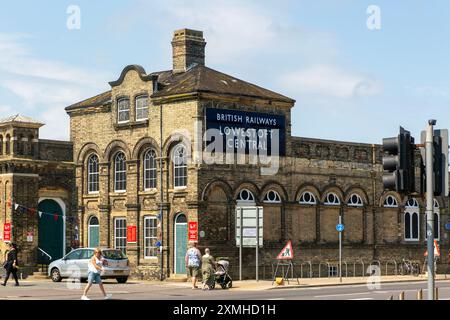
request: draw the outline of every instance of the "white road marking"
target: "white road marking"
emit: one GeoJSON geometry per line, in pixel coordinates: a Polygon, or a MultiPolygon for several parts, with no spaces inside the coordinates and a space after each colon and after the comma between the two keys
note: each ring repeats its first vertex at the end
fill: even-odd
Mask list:
{"type": "Polygon", "coordinates": [[[314,298],[333,297],[338,296],[344,296],[361,295],[367,295],[371,293],[365,292],[361,292],[359,293],[350,293],[338,294],[326,295],[314,296],[314,298]]]}
{"type": "Polygon", "coordinates": [[[354,299],[347,299],[350,300],[375,300],[372,298],[356,298],[354,299]]]}

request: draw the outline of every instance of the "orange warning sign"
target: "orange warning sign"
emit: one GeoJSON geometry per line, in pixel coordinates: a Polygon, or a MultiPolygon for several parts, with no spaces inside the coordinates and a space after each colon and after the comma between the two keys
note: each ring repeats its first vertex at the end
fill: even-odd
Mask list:
{"type": "MultiPolygon", "coordinates": [[[[439,246],[436,239],[435,241],[434,239],[434,256],[436,257],[440,257],[440,250],[439,246]]],[[[424,255],[425,257],[428,256],[428,251],[427,249],[424,255]]]]}
{"type": "Polygon", "coordinates": [[[295,257],[294,256],[291,239],[289,240],[286,245],[281,251],[277,257],[277,260],[291,260],[295,257]]]}

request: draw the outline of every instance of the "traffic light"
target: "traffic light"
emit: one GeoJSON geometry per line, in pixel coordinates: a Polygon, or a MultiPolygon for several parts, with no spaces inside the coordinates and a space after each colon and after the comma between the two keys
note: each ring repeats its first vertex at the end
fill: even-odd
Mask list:
{"type": "Polygon", "coordinates": [[[383,139],[383,152],[384,152],[382,161],[384,170],[383,177],[383,183],[384,189],[396,191],[400,193],[406,194],[415,192],[415,170],[414,153],[415,147],[414,142],[414,138],[411,137],[410,132],[401,127],[398,137],[387,138],[383,139]]]}
{"type": "MultiPolygon", "coordinates": [[[[448,142],[448,129],[441,129],[439,130],[434,130],[433,137],[433,180],[434,196],[442,196],[446,197],[449,193],[449,186],[448,159],[449,155],[448,142]]],[[[426,176],[425,171],[422,175],[423,185],[423,191],[426,192],[426,176]]],[[[425,144],[426,131],[423,131],[421,135],[421,142],[425,144]]],[[[423,162],[425,162],[426,153],[425,148],[421,151],[423,162]]]]}

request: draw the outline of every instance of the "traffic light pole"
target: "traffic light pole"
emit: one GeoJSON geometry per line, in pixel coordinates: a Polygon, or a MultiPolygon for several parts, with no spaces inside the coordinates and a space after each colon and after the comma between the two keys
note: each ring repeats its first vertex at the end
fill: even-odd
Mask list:
{"type": "Polygon", "coordinates": [[[434,132],[433,127],[437,122],[434,120],[429,120],[429,124],[426,133],[426,144],[425,142],[426,152],[426,199],[427,241],[427,253],[428,251],[427,260],[428,282],[428,300],[434,300],[435,296],[434,267],[434,230],[433,197],[434,193],[433,188],[434,187],[433,182],[433,136],[434,132]]]}

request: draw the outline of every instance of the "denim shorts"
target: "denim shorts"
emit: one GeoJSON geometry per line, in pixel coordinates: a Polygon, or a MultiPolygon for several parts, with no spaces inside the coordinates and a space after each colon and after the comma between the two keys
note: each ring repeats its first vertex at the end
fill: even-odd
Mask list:
{"type": "Polygon", "coordinates": [[[102,283],[101,277],[99,273],[89,272],[88,273],[88,283],[93,283],[94,281],[97,285],[98,284],[102,283]]]}

